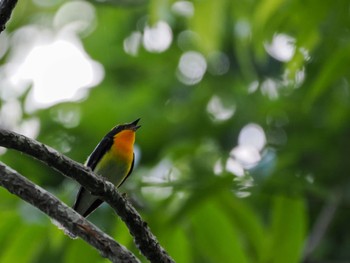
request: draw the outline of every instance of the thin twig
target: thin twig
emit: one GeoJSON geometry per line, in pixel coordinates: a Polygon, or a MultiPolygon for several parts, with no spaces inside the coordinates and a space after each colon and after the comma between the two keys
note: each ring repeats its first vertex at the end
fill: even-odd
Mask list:
{"type": "Polygon", "coordinates": [[[61,154],[52,148],[27,137],[5,129],[0,129],[0,146],[15,149],[31,156],[41,161],[50,167],[55,169],[66,176],[74,179],[94,195],[98,196],[109,204],[116,212],[125,223],[133,237],[136,245],[144,256],[151,262],[175,262],[167,253],[160,245],[157,240],[139,214],[127,200],[119,194],[113,184],[104,180],[102,177],[96,175],[88,168],[80,164],[61,154]]]}
{"type": "Polygon", "coordinates": [[[95,248],[105,257],[109,259],[113,262],[135,263],[140,262],[132,253],[125,248],[77,213],[73,210],[64,204],[51,194],[46,191],[7,166],[0,162],[0,185],[7,189],[11,193],[16,195],[39,209],[64,226],[69,231],[74,234],[79,236],[95,248]]]}

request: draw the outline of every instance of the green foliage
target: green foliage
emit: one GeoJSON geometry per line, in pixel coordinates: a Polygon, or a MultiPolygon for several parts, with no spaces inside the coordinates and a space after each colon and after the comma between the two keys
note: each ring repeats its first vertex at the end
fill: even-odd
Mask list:
{"type": "MultiPolygon", "coordinates": [[[[66,16],[74,23],[63,22],[58,15],[71,1],[52,1],[48,3],[39,1],[19,1],[5,35],[0,41],[0,124],[29,134],[80,162],[84,162],[99,141],[114,125],[140,118],[142,127],[137,133],[137,160],[134,172],[121,191],[126,192],[162,244],[177,262],[297,263],[302,262],[347,261],[350,257],[350,232],[348,227],[349,181],[347,160],[350,155],[350,96],[348,64],[350,53],[348,1],[291,1],[271,0],[251,1],[205,0],[183,1],[139,1],[128,7],[118,0],[81,2],[73,1],[92,9],[91,21],[87,12],[73,12],[66,16]],[[80,90],[80,97],[31,111],[26,108],[35,84],[22,90],[8,79],[16,74],[5,68],[15,61],[15,53],[25,60],[25,50],[39,34],[43,45],[51,39],[68,39],[76,44],[92,59],[100,63],[104,70],[104,78],[90,90],[80,90]],[[257,163],[247,165],[235,155],[244,129],[253,123],[261,132],[249,137],[251,144],[262,133],[267,141],[254,152],[258,157],[257,163]],[[171,30],[169,46],[163,44],[166,39],[153,35],[157,49],[147,48],[145,28],[157,26],[163,20],[169,28],[161,32],[163,37],[171,30]],[[336,211],[326,215],[331,219],[324,234],[317,223],[325,219],[323,209],[330,206],[336,211]],[[126,45],[134,32],[134,51],[128,51],[126,45]],[[38,132],[34,125],[24,126],[34,120],[40,123],[38,132]],[[25,28],[31,28],[29,36],[24,36],[25,28]],[[187,63],[183,55],[192,55],[187,63]],[[308,238],[315,241],[309,247],[308,238]],[[82,24],[78,17],[86,19],[82,24]],[[320,240],[312,239],[320,234],[320,240]]],[[[27,213],[21,201],[0,188],[0,262],[107,262],[96,251],[80,240],[71,240],[36,211],[27,213]]],[[[78,186],[48,168],[25,156],[10,150],[0,156],[1,160],[41,186],[51,191],[68,204],[72,204],[78,186]]],[[[126,227],[107,206],[102,206],[89,219],[138,256],[138,252],[126,227]]],[[[46,88],[52,92],[59,90],[51,82],[46,88]]]]}
{"type": "Polygon", "coordinates": [[[266,251],[267,262],[288,262],[290,263],[299,262],[303,245],[305,234],[305,208],[303,202],[300,200],[295,200],[277,196],[274,201],[272,216],[271,236],[269,238],[268,243],[269,245],[266,251]]]}

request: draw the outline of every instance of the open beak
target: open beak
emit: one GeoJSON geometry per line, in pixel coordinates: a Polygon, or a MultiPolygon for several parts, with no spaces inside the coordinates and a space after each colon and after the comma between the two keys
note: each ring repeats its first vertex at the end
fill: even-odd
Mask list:
{"type": "Polygon", "coordinates": [[[135,131],[141,127],[141,125],[137,125],[140,119],[139,117],[138,119],[137,119],[131,123],[129,124],[129,128],[134,131],[135,131]]]}

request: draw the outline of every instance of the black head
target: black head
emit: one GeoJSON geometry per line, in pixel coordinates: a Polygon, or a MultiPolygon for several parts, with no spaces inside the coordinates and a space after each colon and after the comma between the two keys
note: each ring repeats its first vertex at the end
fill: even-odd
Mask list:
{"type": "Polygon", "coordinates": [[[139,118],[134,121],[130,123],[123,124],[115,126],[106,136],[108,137],[112,137],[116,135],[118,133],[124,130],[131,130],[135,132],[135,131],[141,127],[141,125],[137,125],[140,119],[141,118],[139,118]]]}

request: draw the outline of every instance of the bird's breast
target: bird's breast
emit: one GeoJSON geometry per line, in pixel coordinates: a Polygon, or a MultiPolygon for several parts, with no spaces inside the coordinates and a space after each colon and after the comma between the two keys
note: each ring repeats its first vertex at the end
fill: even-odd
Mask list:
{"type": "Polygon", "coordinates": [[[130,130],[124,130],[114,136],[113,141],[112,149],[111,149],[114,155],[119,158],[123,158],[129,161],[131,160],[132,162],[133,154],[133,147],[135,140],[135,132],[130,130]]]}
{"type": "Polygon", "coordinates": [[[131,167],[132,161],[127,160],[114,155],[112,151],[108,151],[104,156],[96,167],[95,170],[96,173],[106,178],[113,183],[113,184],[118,185],[128,173],[131,167]]]}

